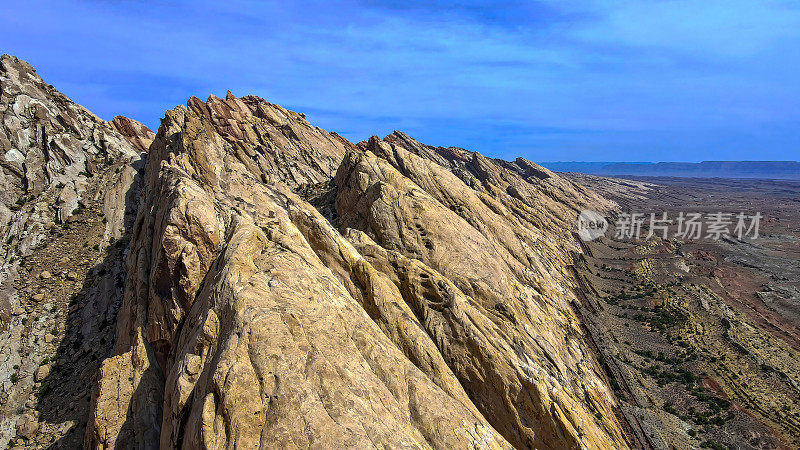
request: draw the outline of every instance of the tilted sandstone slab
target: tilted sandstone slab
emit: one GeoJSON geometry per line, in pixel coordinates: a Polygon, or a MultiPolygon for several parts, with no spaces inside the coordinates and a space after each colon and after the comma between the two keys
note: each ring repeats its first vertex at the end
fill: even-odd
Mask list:
{"type": "MultiPolygon", "coordinates": [[[[246,152],[231,152],[232,147],[247,145],[215,132],[211,118],[196,106],[170,111],[151,149],[151,166],[159,170],[148,171],[142,206],[131,246],[128,286],[120,319],[118,355],[104,362],[102,380],[95,395],[94,426],[87,434],[87,444],[98,447],[122,446],[212,448],[272,446],[277,447],[370,447],[503,448],[509,444],[489,425],[450,374],[449,383],[437,384],[405,356],[319,256],[337,251],[350,254],[355,265],[360,256],[313,207],[287,188],[299,179],[289,173],[286,182],[263,183],[261,173],[249,171],[251,158],[241,161],[246,152]],[[333,237],[328,247],[313,248],[311,234],[333,237]],[[128,417],[122,424],[106,418],[118,415],[128,417]],[[149,430],[161,430],[159,443],[149,430]]],[[[402,301],[397,289],[361,259],[361,270],[366,271],[397,301],[402,301]]],[[[342,155],[346,149],[338,139],[317,141],[342,155]]],[[[429,357],[441,371],[449,371],[435,351],[429,357]]],[[[325,176],[300,166],[307,179],[325,176]]]]}
{"type": "Polygon", "coordinates": [[[565,258],[552,243],[555,234],[525,227],[503,208],[488,209],[473,190],[439,165],[373,138],[364,153],[348,153],[335,179],[338,191],[337,204],[341,226],[364,230],[377,245],[359,238],[358,250],[393,279],[450,366],[485,417],[517,447],[576,447],[582,445],[604,448],[624,444],[612,411],[614,398],[604,384],[593,356],[585,349],[577,319],[571,309],[565,258]],[[446,201],[475,216],[464,218],[429,195],[430,190],[446,201]],[[389,161],[401,168],[408,177],[401,174],[389,161]],[[386,154],[388,159],[375,157],[375,153],[386,154]],[[537,262],[527,266],[520,261],[537,262]]]}
{"type": "Polygon", "coordinates": [[[608,207],[604,201],[530,163],[502,164],[465,151],[458,157],[472,162],[460,166],[419,143],[415,151],[374,138],[357,146],[308,124],[304,117],[254,97],[237,98],[229,93],[224,99],[195,100],[168,112],[152,145],[127,264],[129,275],[118,327],[117,355],[104,362],[86,442],[92,448],[125,447],[377,447],[491,448],[496,447],[605,448],[626,446],[612,409],[615,402],[591,353],[587,350],[572,308],[567,252],[576,248],[569,232],[562,231],[582,206],[608,207]],[[300,196],[317,188],[333,192],[313,199],[318,209],[300,196]]]}
{"type": "Polygon", "coordinates": [[[115,116],[110,123],[114,129],[129,141],[141,152],[147,152],[147,151],[155,136],[154,132],[140,122],[123,116],[115,116]]]}
{"type": "MultiPolygon", "coordinates": [[[[412,447],[417,448],[621,448],[626,446],[613,412],[615,402],[573,316],[568,252],[578,249],[569,230],[580,208],[607,209],[611,204],[551,172],[522,159],[507,163],[461,149],[428,147],[399,132],[356,145],[313,126],[301,115],[253,96],[195,99],[167,113],[157,135],[133,120],[120,117],[106,123],[44,83],[28,64],[6,55],[1,60],[0,225],[4,243],[2,280],[17,277],[15,258],[27,258],[37,272],[50,268],[50,279],[85,280],[67,328],[60,359],[48,381],[78,363],[94,370],[91,361],[111,343],[102,329],[117,319],[115,354],[101,363],[84,441],[88,448],[412,447]],[[94,269],[58,273],[34,252],[45,243],[75,255],[94,247],[94,269]],[[100,232],[75,234],[45,231],[76,218],[100,232]],[[132,235],[123,268],[114,242],[132,235]]],[[[28,377],[13,386],[4,380],[3,430],[14,428],[17,411],[35,380],[34,372],[42,357],[35,340],[0,351],[3,378],[20,361],[28,377]]],[[[47,403],[17,427],[26,433],[39,425],[30,442],[49,446],[58,415],[45,410],[47,403]]],[[[26,335],[43,332],[14,316],[5,341],[23,343],[26,335]]],[[[56,383],[56,388],[77,389],[75,380],[56,383]]],[[[14,290],[0,300],[19,301],[14,290]]]]}
{"type": "MultiPolygon", "coordinates": [[[[430,146],[420,143],[404,133],[396,131],[382,139],[386,142],[437,164],[448,169],[484,198],[488,197],[492,199],[489,203],[500,203],[513,212],[517,219],[530,222],[533,228],[545,230],[554,235],[572,231],[575,212],[585,208],[594,209],[600,211],[612,208],[615,204],[594,193],[590,190],[524,158],[518,158],[513,162],[487,158],[477,153],[454,147],[443,148],[430,146]]],[[[436,194],[437,190],[432,190],[431,194],[440,199],[436,194]]]]}

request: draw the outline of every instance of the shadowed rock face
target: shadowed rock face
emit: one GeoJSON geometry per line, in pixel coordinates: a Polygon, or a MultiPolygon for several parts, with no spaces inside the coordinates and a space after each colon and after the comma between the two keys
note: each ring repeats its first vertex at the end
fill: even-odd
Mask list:
{"type": "MultiPolygon", "coordinates": [[[[304,116],[252,96],[237,98],[229,93],[225,98],[193,99],[167,113],[155,137],[131,120],[116,119],[108,125],[81,109],[91,123],[74,125],[76,135],[100,128],[132,157],[147,148],[145,176],[125,191],[138,193],[136,218],[119,227],[131,235],[123,271],[124,293],[117,317],[114,353],[99,364],[85,436],[88,448],[422,447],[435,448],[627,448],[615,414],[616,402],[574,316],[570,251],[580,251],[570,231],[580,208],[603,210],[613,205],[547,170],[522,159],[510,163],[461,149],[428,147],[399,132],[355,144],[309,124],[304,116]]],[[[118,195],[102,197],[98,207],[120,203],[118,195]]],[[[24,419],[23,432],[30,432],[31,420],[24,419]]],[[[66,172],[79,181],[81,169],[66,172]]],[[[54,91],[42,97],[62,98],[54,91]]]]}
{"type": "Polygon", "coordinates": [[[145,138],[142,128],[133,129],[129,135],[121,135],[113,124],[101,120],[45,83],[28,63],[5,54],[0,59],[0,269],[0,447],[4,448],[17,435],[32,447],[58,445],[68,448],[80,445],[87,416],[90,390],[85,380],[95,376],[99,360],[111,354],[114,335],[110,323],[114,323],[122,294],[124,237],[137,212],[131,201],[138,189],[139,172],[145,164],[135,142],[145,138]]]}

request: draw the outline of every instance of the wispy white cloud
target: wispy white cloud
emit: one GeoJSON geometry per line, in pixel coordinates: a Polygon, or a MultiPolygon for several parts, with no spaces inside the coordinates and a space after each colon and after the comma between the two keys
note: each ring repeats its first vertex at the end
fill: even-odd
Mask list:
{"type": "Polygon", "coordinates": [[[793,103],[800,93],[798,44],[800,40],[800,9],[792,2],[700,1],[562,1],[477,3],[473,2],[370,1],[362,2],[55,2],[38,0],[0,4],[0,38],[8,51],[31,61],[49,81],[105,118],[122,113],[154,125],[165,110],[193,95],[254,93],[286,106],[306,111],[324,128],[343,131],[353,140],[402,128],[433,144],[466,146],[496,156],[524,155],[533,159],[652,159],[745,159],[758,147],[758,158],[800,159],[799,113],[793,103]]]}
{"type": "Polygon", "coordinates": [[[581,24],[572,30],[572,34],[581,40],[608,45],[626,45],[713,57],[747,57],[755,55],[785,41],[796,42],[800,25],[800,6],[797,2],[766,0],[622,0],[613,2],[599,1],[559,3],[565,8],[593,15],[596,20],[581,24]]]}

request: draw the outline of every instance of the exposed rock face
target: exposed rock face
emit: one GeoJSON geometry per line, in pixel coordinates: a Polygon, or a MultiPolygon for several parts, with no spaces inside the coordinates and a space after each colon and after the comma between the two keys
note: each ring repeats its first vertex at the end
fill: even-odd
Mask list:
{"type": "MultiPolygon", "coordinates": [[[[337,204],[342,227],[364,230],[377,243],[363,243],[356,247],[403,289],[406,302],[413,306],[420,323],[438,344],[438,350],[450,360],[449,365],[481,411],[516,447],[577,446],[582,439],[607,448],[615,442],[591,423],[594,412],[611,417],[609,392],[586,382],[596,377],[594,364],[583,348],[577,321],[570,308],[571,295],[564,291],[566,264],[555,233],[535,231],[536,216],[523,213],[521,201],[516,213],[504,206],[513,204],[510,198],[483,197],[441,166],[407,152],[404,148],[372,138],[364,154],[349,153],[336,176],[337,204]],[[427,268],[427,276],[419,275],[420,266],[427,268]]],[[[511,187],[525,182],[476,153],[472,157],[487,175],[477,177],[488,191],[501,192],[494,183],[503,180],[511,187]]]]}
{"type": "Polygon", "coordinates": [[[147,152],[147,151],[155,136],[154,132],[144,125],[137,121],[123,116],[116,116],[110,123],[115,130],[130,141],[140,152],[147,152]]]}
{"type": "Polygon", "coordinates": [[[409,151],[393,136],[355,145],[308,124],[304,117],[253,97],[228,97],[190,100],[187,105],[168,112],[154,141],[127,264],[129,276],[119,320],[117,355],[104,362],[86,442],[93,447],[309,447],[371,446],[457,448],[470,447],[608,448],[626,446],[613,412],[614,402],[587,347],[572,311],[566,251],[576,249],[569,233],[552,231],[573,220],[578,206],[608,207],[607,203],[526,160],[503,164],[466,151],[428,148],[404,136],[409,151]]]}
{"type": "Polygon", "coordinates": [[[79,377],[94,378],[98,360],[110,355],[114,336],[109,325],[114,322],[122,291],[115,280],[125,278],[119,259],[125,247],[110,245],[110,237],[121,238],[136,212],[128,200],[136,194],[138,174],[144,163],[133,141],[147,137],[138,135],[122,136],[114,127],[73,102],[43,81],[27,63],[7,55],[0,57],[0,271],[0,447],[5,447],[16,433],[32,446],[49,446],[57,441],[68,448],[80,443],[81,428],[87,419],[87,383],[79,377]]]}
{"type": "MultiPolygon", "coordinates": [[[[119,159],[139,159],[139,152],[111,126],[80,106],[75,104],[41,79],[30,65],[11,56],[3,55],[0,64],[1,105],[2,131],[0,135],[0,187],[0,232],[8,232],[11,225],[11,210],[24,210],[24,204],[51,189],[58,210],[58,218],[64,222],[79,205],[86,194],[87,179],[119,159]]],[[[23,255],[35,244],[36,234],[28,228],[13,231],[12,236],[30,235],[19,243],[23,255]]]]}
{"type": "Polygon", "coordinates": [[[447,392],[413,364],[369,316],[345,285],[317,255],[348,255],[379,287],[393,294],[399,308],[402,301],[393,284],[378,275],[316,210],[287,187],[300,181],[323,180],[337,164],[312,164],[319,155],[344,155],[346,143],[310,126],[297,114],[284,114],[288,121],[274,125],[264,120],[256,121],[264,136],[284,132],[290,136],[281,147],[238,141],[233,135],[217,133],[214,111],[231,105],[230,114],[256,119],[252,112],[269,110],[267,118],[282,110],[250,97],[243,102],[230,96],[224,101],[212,97],[206,105],[193,99],[188,106],[169,111],[150,153],[154,170],[147,173],[143,201],[128,262],[131,273],[119,325],[118,355],[106,361],[96,399],[95,424],[86,439],[97,447],[114,446],[210,447],[274,445],[362,446],[366,445],[464,447],[479,443],[498,448],[509,444],[488,424],[451,376],[447,392]],[[299,145],[295,135],[303,134],[314,152],[283,173],[284,181],[261,182],[261,172],[249,171],[299,145]],[[130,414],[124,423],[106,419],[124,416],[130,406],[130,414]]]}
{"type": "MultiPolygon", "coordinates": [[[[19,239],[5,249],[4,276],[17,277],[11,256],[24,257],[26,283],[9,285],[18,311],[44,318],[49,302],[71,304],[63,323],[49,332],[15,317],[7,341],[26,342],[22,383],[11,389],[9,410],[25,402],[34,387],[58,392],[33,397],[48,404],[9,418],[2,427],[38,445],[74,445],[81,437],[88,448],[414,447],[431,448],[627,448],[615,411],[616,402],[575,317],[570,252],[581,251],[569,231],[580,208],[603,210],[613,205],[559,176],[523,159],[507,163],[461,149],[428,147],[399,132],[357,144],[310,125],[304,116],[255,97],[195,99],[168,112],[155,136],[138,123],[120,117],[107,124],[46,85],[24,61],[2,57],[3,153],[0,183],[5,186],[3,235],[19,239]],[[68,421],[49,410],[69,409],[64,391],[74,394],[73,402],[86,402],[86,392],[60,375],[67,368],[83,371],[83,379],[97,375],[88,418],[75,412],[68,421]],[[42,356],[58,344],[54,364],[42,356]],[[33,252],[45,243],[52,251],[33,252]]],[[[20,362],[8,356],[3,367],[20,362]]]]}

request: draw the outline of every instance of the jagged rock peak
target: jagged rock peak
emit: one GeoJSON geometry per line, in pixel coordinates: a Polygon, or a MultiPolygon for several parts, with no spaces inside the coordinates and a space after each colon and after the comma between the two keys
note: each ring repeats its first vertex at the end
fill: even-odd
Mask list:
{"type": "Polygon", "coordinates": [[[0,185],[3,189],[0,195],[0,230],[9,216],[8,207],[22,197],[32,198],[52,189],[56,198],[52,205],[58,206],[58,220],[65,221],[78,206],[84,195],[85,181],[104,167],[119,161],[138,159],[140,151],[110,123],[104,121],[74,102],[41,79],[29,63],[9,55],[3,55],[0,59],[0,185]]]}
{"type": "MultiPolygon", "coordinates": [[[[356,145],[312,125],[301,115],[253,96],[193,99],[167,112],[148,150],[146,171],[134,166],[149,135],[130,120],[102,121],[48,86],[26,64],[4,57],[2,75],[3,170],[3,183],[35,197],[43,215],[59,200],[85,199],[91,211],[80,215],[88,235],[67,234],[63,249],[97,259],[114,223],[126,224],[125,272],[120,247],[102,267],[114,263],[113,280],[98,275],[89,317],[117,317],[116,337],[96,346],[115,344],[114,354],[102,361],[92,394],[85,440],[86,448],[412,447],[417,448],[625,448],[625,440],[613,410],[618,406],[571,306],[575,300],[571,252],[579,250],[567,227],[582,206],[604,206],[603,200],[523,160],[509,163],[461,149],[426,146],[399,132],[356,145]],[[124,279],[124,296],[117,288],[124,279]]],[[[39,231],[33,206],[26,203],[12,217],[12,228],[39,231]]],[[[17,422],[27,434],[35,414],[17,422]]],[[[80,330],[110,329],[86,320],[80,330]]],[[[16,402],[4,414],[17,414],[16,402]]]]}
{"type": "Polygon", "coordinates": [[[168,139],[167,130],[174,130],[184,134],[184,139],[191,142],[199,136],[217,140],[219,150],[236,158],[248,168],[249,172],[263,181],[278,180],[293,188],[325,182],[331,179],[346,151],[355,146],[336,133],[331,133],[311,125],[302,113],[297,113],[268,102],[258,96],[246,96],[239,98],[228,92],[225,99],[212,95],[204,102],[196,97],[190,98],[185,107],[181,106],[167,112],[159,131],[163,139],[168,139]]]}
{"type": "Polygon", "coordinates": [[[138,149],[142,152],[146,152],[155,137],[155,133],[145,125],[133,119],[118,115],[110,122],[114,129],[126,138],[138,149]]]}
{"type": "Polygon", "coordinates": [[[327,180],[327,169],[314,164],[322,154],[337,167],[347,148],[335,137],[257,99],[229,99],[212,98],[168,111],[152,146],[140,212],[132,239],[127,265],[137,273],[127,278],[125,299],[120,314],[116,356],[105,360],[93,399],[92,420],[87,430],[87,446],[249,448],[319,446],[325,448],[375,445],[462,448],[478,445],[508,449],[508,442],[490,426],[457,383],[430,339],[412,320],[413,314],[390,279],[376,271],[316,209],[291,190],[300,181],[327,180]],[[417,366],[403,352],[412,341],[398,347],[389,328],[423,341],[410,350],[421,359],[417,366]],[[278,126],[252,112],[269,107],[263,113],[281,114],[290,122],[278,126]],[[379,325],[364,310],[378,308],[388,315],[379,325]]]}
{"type": "MultiPolygon", "coordinates": [[[[520,191],[533,184],[493,160],[463,150],[479,184],[474,189],[454,173],[460,166],[444,165],[376,137],[355,147],[310,124],[301,116],[255,97],[190,99],[189,103],[167,112],[152,146],[140,212],[132,238],[128,266],[137,273],[128,278],[119,320],[116,355],[103,363],[86,442],[97,448],[121,441],[132,446],[282,447],[379,445],[460,448],[482,443],[489,447],[578,447],[584,435],[596,449],[624,445],[613,411],[614,401],[582,336],[570,304],[569,237],[554,230],[553,221],[565,221],[574,211],[537,191],[515,197],[507,192],[509,186],[520,191]],[[302,185],[332,182],[328,205],[338,218],[327,221],[314,206],[296,194],[302,185]]],[[[590,199],[575,193],[576,204],[590,199]]]]}
{"type": "MultiPolygon", "coordinates": [[[[446,165],[456,160],[467,163],[475,159],[484,157],[476,152],[457,147],[434,147],[421,143],[405,133],[397,130],[386,136],[383,140],[390,143],[402,146],[409,150],[421,155],[425,155],[441,164],[446,165]]],[[[531,182],[534,179],[544,179],[556,176],[553,172],[545,168],[522,157],[518,157],[512,162],[499,159],[492,159],[495,163],[514,171],[531,182]]]]}
{"type": "Polygon", "coordinates": [[[580,210],[585,209],[604,211],[614,208],[615,204],[571,181],[545,168],[523,158],[518,158],[513,162],[486,157],[479,153],[456,147],[436,147],[424,144],[400,131],[395,131],[382,139],[375,136],[358,144],[358,148],[392,159],[389,155],[397,153],[378,149],[379,143],[384,142],[394,148],[402,148],[418,157],[428,160],[448,169],[472,189],[490,196],[518,214],[531,220],[531,225],[539,229],[560,230],[570,234],[572,225],[580,210]]]}

